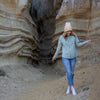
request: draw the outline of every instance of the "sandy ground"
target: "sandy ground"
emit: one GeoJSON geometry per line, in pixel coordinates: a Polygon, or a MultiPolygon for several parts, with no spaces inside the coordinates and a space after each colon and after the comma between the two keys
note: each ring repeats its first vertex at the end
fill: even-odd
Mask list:
{"type": "Polygon", "coordinates": [[[78,94],[75,96],[74,96],[71,94],[67,95],[65,94],[67,89],[67,79],[64,72],[62,74],[53,69],[53,67],[43,66],[42,65],[41,70],[38,66],[38,68],[33,68],[35,67],[25,65],[21,66],[13,66],[15,65],[10,66],[6,66],[0,67],[5,70],[6,70],[7,74],[8,75],[4,77],[0,77],[0,100],[99,100],[100,90],[100,85],[99,87],[100,79],[100,64],[97,64],[90,67],[88,67],[84,66],[79,69],[75,70],[75,75],[74,82],[76,90],[78,94]]]}

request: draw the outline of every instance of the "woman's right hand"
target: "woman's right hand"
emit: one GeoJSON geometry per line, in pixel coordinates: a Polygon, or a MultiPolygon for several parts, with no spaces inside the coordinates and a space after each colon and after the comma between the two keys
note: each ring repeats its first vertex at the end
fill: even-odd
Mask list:
{"type": "Polygon", "coordinates": [[[89,40],[88,39],[89,43],[93,42],[90,40],[89,40]]]}
{"type": "Polygon", "coordinates": [[[57,59],[53,59],[52,57],[52,61],[56,60],[57,59]]]}

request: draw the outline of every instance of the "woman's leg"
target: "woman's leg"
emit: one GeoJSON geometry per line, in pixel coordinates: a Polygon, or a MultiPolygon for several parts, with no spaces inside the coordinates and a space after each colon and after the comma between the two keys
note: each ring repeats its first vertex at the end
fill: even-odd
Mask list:
{"type": "Polygon", "coordinates": [[[62,62],[64,66],[66,71],[66,75],[68,80],[68,85],[71,86],[73,85],[73,81],[71,80],[73,80],[73,76],[71,71],[71,67],[70,60],[66,58],[62,57],[62,62]]]}
{"type": "MultiPolygon", "coordinates": [[[[74,80],[74,69],[75,69],[75,64],[76,64],[76,57],[72,59],[70,59],[70,64],[71,64],[71,72],[72,72],[72,81],[74,80]]],[[[73,83],[75,83],[73,82],[73,83]]],[[[73,85],[74,85],[74,84],[73,85]]]]}
{"type": "MultiPolygon", "coordinates": [[[[72,59],[70,59],[70,60],[72,72],[72,81],[75,81],[74,80],[74,70],[76,62],[76,57],[72,59]]],[[[71,88],[73,95],[76,95],[77,93],[74,87],[74,82],[73,82],[73,86],[72,84],[71,88]]]]}

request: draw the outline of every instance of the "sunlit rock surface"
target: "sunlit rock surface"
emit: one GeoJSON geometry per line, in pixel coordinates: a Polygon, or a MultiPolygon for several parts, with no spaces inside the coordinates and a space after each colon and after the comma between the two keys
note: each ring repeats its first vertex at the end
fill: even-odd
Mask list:
{"type": "Polygon", "coordinates": [[[13,64],[33,64],[35,60],[36,62],[38,59],[38,50],[39,52],[38,43],[38,36],[35,23],[32,20],[29,14],[30,0],[24,0],[24,3],[23,0],[0,0],[0,65],[13,64]]]}

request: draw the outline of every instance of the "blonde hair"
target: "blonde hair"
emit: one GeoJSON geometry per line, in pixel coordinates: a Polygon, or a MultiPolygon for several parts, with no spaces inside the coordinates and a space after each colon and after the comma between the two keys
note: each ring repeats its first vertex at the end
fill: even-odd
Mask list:
{"type": "MultiPolygon", "coordinates": [[[[66,33],[65,31],[63,34],[64,39],[67,39],[68,36],[66,36],[67,31],[66,33]]],[[[73,34],[72,30],[70,35],[75,37],[74,32],[73,34]]]]}

